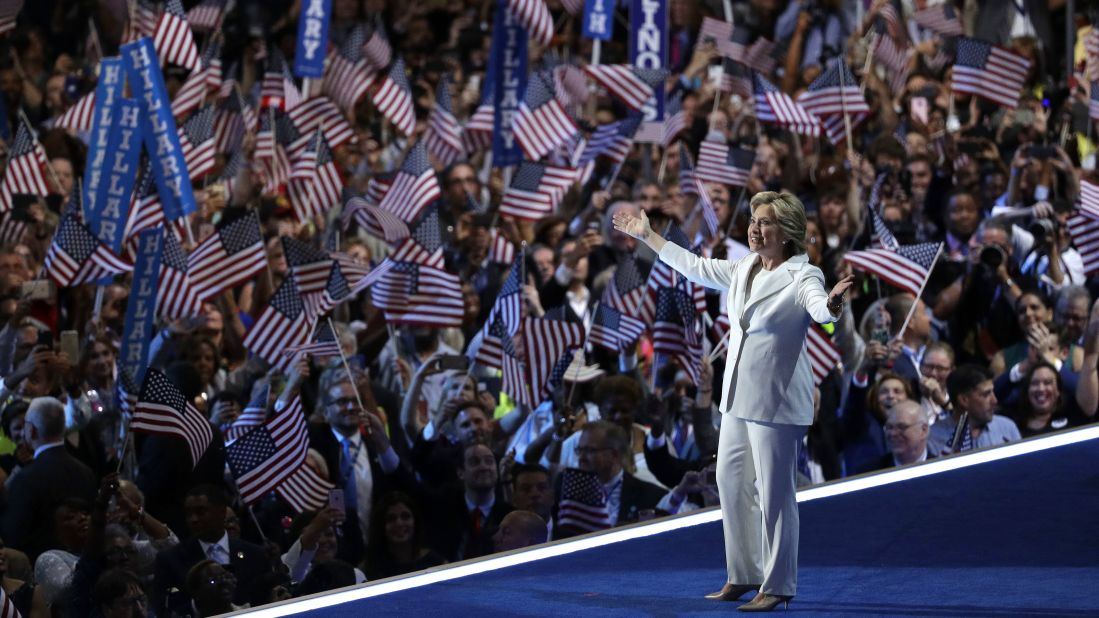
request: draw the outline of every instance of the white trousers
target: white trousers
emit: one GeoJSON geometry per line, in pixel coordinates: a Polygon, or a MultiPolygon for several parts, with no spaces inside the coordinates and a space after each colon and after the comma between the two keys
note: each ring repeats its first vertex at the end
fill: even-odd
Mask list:
{"type": "Polygon", "coordinates": [[[799,520],[796,498],[796,458],[798,445],[808,430],[806,426],[748,421],[727,413],[722,415],[717,456],[716,474],[722,512],[729,584],[760,584],[763,592],[776,595],[794,595],[796,590],[799,520]],[[757,475],[760,481],[758,492],[755,482],[757,475]]]}

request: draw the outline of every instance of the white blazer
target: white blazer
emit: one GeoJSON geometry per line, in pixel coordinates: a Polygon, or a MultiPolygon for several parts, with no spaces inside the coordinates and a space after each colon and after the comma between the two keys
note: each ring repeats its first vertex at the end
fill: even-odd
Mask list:
{"type": "Polygon", "coordinates": [[[806,346],[806,334],[811,321],[829,323],[837,320],[827,308],[828,295],[821,270],[810,264],[805,254],[789,258],[764,280],[755,282],[749,299],[745,298],[748,274],[758,258],[754,252],[736,261],[702,258],[669,241],[659,253],[661,259],[693,282],[715,289],[728,290],[727,309],[730,320],[730,330],[720,410],[748,420],[808,426],[813,422],[814,379],[806,346]]]}

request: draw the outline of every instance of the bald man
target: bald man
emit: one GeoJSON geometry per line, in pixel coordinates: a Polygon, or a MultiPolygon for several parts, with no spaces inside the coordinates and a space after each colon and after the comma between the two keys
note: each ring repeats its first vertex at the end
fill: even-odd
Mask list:
{"type": "Polygon", "coordinates": [[[546,542],[547,538],[547,524],[540,516],[530,511],[517,510],[510,513],[504,517],[493,539],[495,551],[500,552],[528,547],[546,542]]]}

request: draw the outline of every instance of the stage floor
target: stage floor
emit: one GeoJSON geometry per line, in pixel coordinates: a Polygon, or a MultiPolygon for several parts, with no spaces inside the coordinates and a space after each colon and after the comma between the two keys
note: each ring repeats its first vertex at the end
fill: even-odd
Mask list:
{"type": "MultiPolygon", "coordinates": [[[[798,592],[788,611],[818,615],[879,616],[1099,616],[1099,427],[1059,435],[1065,445],[1033,452],[1038,440],[908,469],[926,475],[899,481],[897,473],[862,478],[800,492],[801,533],[798,592]],[[952,462],[974,464],[950,470],[952,462]]],[[[720,587],[724,579],[723,540],[717,513],[712,511],[645,525],[542,548],[542,553],[520,553],[428,572],[428,576],[391,580],[251,612],[247,615],[358,616],[708,616],[732,612],[737,604],[708,601],[701,596],[720,587]],[[554,553],[562,553],[507,567],[506,563],[554,553]],[[639,537],[601,545],[605,540],[632,536],[639,537]]]]}

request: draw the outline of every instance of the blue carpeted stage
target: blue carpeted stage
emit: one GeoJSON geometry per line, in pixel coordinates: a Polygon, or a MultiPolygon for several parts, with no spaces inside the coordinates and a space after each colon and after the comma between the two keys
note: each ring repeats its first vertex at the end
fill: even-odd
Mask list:
{"type": "MultiPolygon", "coordinates": [[[[1091,428],[945,460],[886,475],[866,477],[801,492],[800,591],[789,610],[816,615],[891,616],[1099,616],[1099,428],[1091,428]],[[1058,441],[1065,444],[1046,450],[1035,450],[1058,441]]],[[[357,616],[687,616],[717,615],[733,611],[736,604],[707,601],[701,596],[720,587],[725,576],[719,515],[711,511],[548,546],[538,550],[439,569],[424,577],[392,580],[252,612],[248,615],[357,616]],[[608,535],[635,538],[574,551],[605,542],[608,535]],[[554,553],[558,554],[512,566],[503,563],[554,553]]]]}

